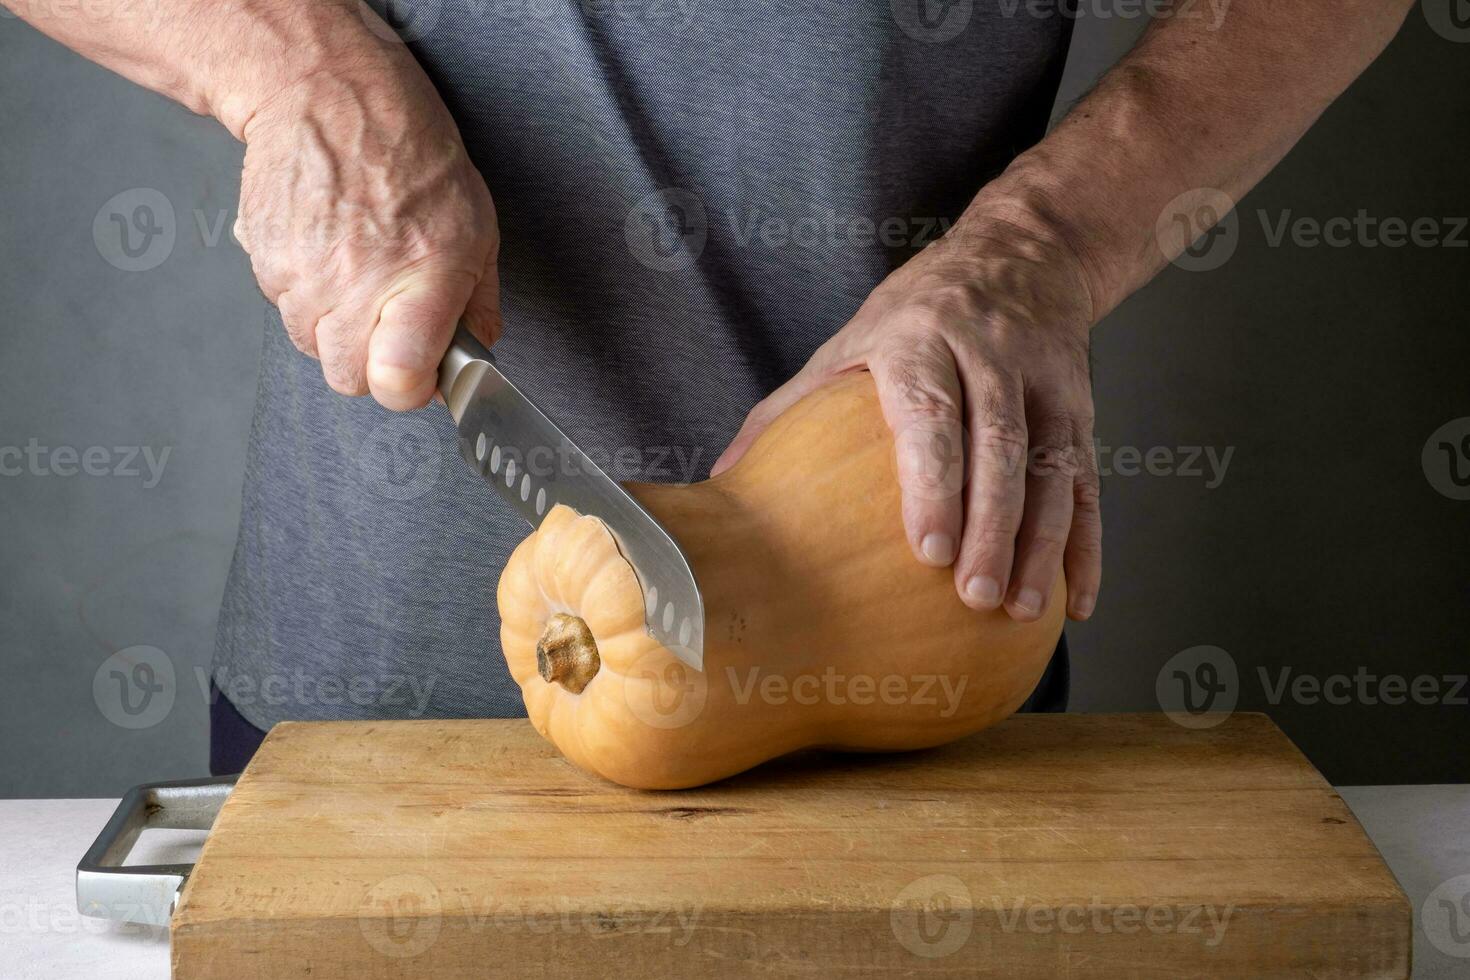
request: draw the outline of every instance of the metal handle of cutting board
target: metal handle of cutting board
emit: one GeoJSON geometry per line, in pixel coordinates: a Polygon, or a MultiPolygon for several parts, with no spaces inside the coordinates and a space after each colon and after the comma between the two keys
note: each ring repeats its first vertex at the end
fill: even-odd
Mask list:
{"type": "Polygon", "coordinates": [[[141,833],[148,828],[209,830],[239,776],[229,776],[142,784],[129,790],[77,868],[76,891],[78,910],[85,916],[166,926],[177,898],[194,865],[181,864],[122,866],[141,833]]]}

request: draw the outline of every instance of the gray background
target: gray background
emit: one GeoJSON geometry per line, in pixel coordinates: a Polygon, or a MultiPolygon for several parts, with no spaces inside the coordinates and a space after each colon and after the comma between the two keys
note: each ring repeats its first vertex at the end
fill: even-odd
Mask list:
{"type": "MultiPolygon", "coordinates": [[[[1470,109],[1465,45],[1436,34],[1417,8],[1388,52],[1240,208],[1234,254],[1210,272],[1171,269],[1107,320],[1094,335],[1099,438],[1105,446],[1234,448],[1223,483],[1209,490],[1201,476],[1114,473],[1105,477],[1106,588],[1094,621],[1072,629],[1077,710],[1159,710],[1156,682],[1174,655],[1204,644],[1224,650],[1237,669],[1237,708],[1268,711],[1334,783],[1463,782],[1470,709],[1461,704],[1310,703],[1289,693],[1274,703],[1257,670],[1325,678],[1337,674],[1436,678],[1442,694],[1470,669],[1468,503],[1437,493],[1421,464],[1421,448],[1440,425],[1470,416],[1467,231],[1459,248],[1271,245],[1258,216],[1447,218],[1467,215],[1464,164],[1470,109]]],[[[238,491],[261,332],[261,304],[244,257],[230,239],[242,149],[218,126],[106,73],[5,16],[0,32],[0,447],[99,447],[143,447],[171,453],[156,487],[130,476],[0,475],[0,665],[0,797],[110,796],[141,780],[201,775],[206,769],[206,704],[201,683],[238,515],[238,491]],[[124,272],[105,261],[93,239],[93,218],[116,193],[153,187],[172,203],[177,239],[166,261],[147,272],[124,272]],[[173,705],[160,722],[136,730],[114,723],[92,687],[113,652],[140,645],[161,649],[175,668],[173,705]]],[[[1059,105],[1070,103],[1133,39],[1139,20],[1082,18],[1059,105]]]]}

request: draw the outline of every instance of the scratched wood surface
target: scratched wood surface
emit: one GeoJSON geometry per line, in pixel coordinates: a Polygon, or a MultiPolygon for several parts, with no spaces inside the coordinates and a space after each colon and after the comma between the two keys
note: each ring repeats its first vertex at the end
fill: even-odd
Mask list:
{"type": "Polygon", "coordinates": [[[778,762],[713,787],[672,793],[632,792],[585,775],[564,762],[523,720],[283,724],[274,729],[216,822],[172,920],[175,980],[431,977],[971,977],[1407,977],[1412,919],[1406,898],[1344,803],[1265,716],[1237,714],[1215,729],[1188,730],[1159,715],[1025,715],[944,749],[890,756],[809,755],[778,762]]]}

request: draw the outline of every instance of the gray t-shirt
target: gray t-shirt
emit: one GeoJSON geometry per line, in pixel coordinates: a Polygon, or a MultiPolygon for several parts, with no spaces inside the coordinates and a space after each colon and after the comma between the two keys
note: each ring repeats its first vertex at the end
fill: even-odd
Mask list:
{"type": "MultiPolygon", "coordinates": [[[[896,0],[856,3],[754,0],[421,0],[398,26],[449,106],[496,202],[501,225],[505,334],[495,350],[502,367],[616,478],[675,482],[702,478],[754,403],[798,370],[892,268],[940,233],[981,186],[1042,135],[1056,92],[1073,21],[1054,9],[1003,0],[896,0]]],[[[316,363],[294,351],[270,309],[244,488],[241,526],[218,629],[215,681],[246,718],[262,729],[284,719],[504,716],[524,711],[499,651],[495,588],[505,560],[528,530],[458,458],[452,422],[440,404],[402,416],[329,390],[316,363]]]]}

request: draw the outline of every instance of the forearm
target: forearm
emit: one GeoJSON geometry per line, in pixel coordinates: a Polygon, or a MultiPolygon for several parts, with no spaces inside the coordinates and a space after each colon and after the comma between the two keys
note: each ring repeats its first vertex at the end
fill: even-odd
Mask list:
{"type": "Polygon", "coordinates": [[[22,19],[88,59],[179,102],[195,112],[215,116],[239,139],[258,108],[306,77],[320,72],[389,77],[412,62],[405,47],[375,32],[368,25],[373,12],[354,0],[125,0],[95,6],[82,0],[0,0],[22,19]]]}
{"type": "Polygon", "coordinates": [[[1205,19],[1157,19],[1140,42],[1054,130],[981,191],[954,231],[985,236],[996,218],[1036,224],[1059,237],[1079,260],[1089,289],[1094,323],[1147,281],[1174,255],[1164,254],[1154,229],[1166,205],[1187,191],[1208,187],[1237,201],[1287,153],[1320,114],[1382,50],[1400,25],[1411,0],[1234,0],[1217,30],[1205,19]]]}

